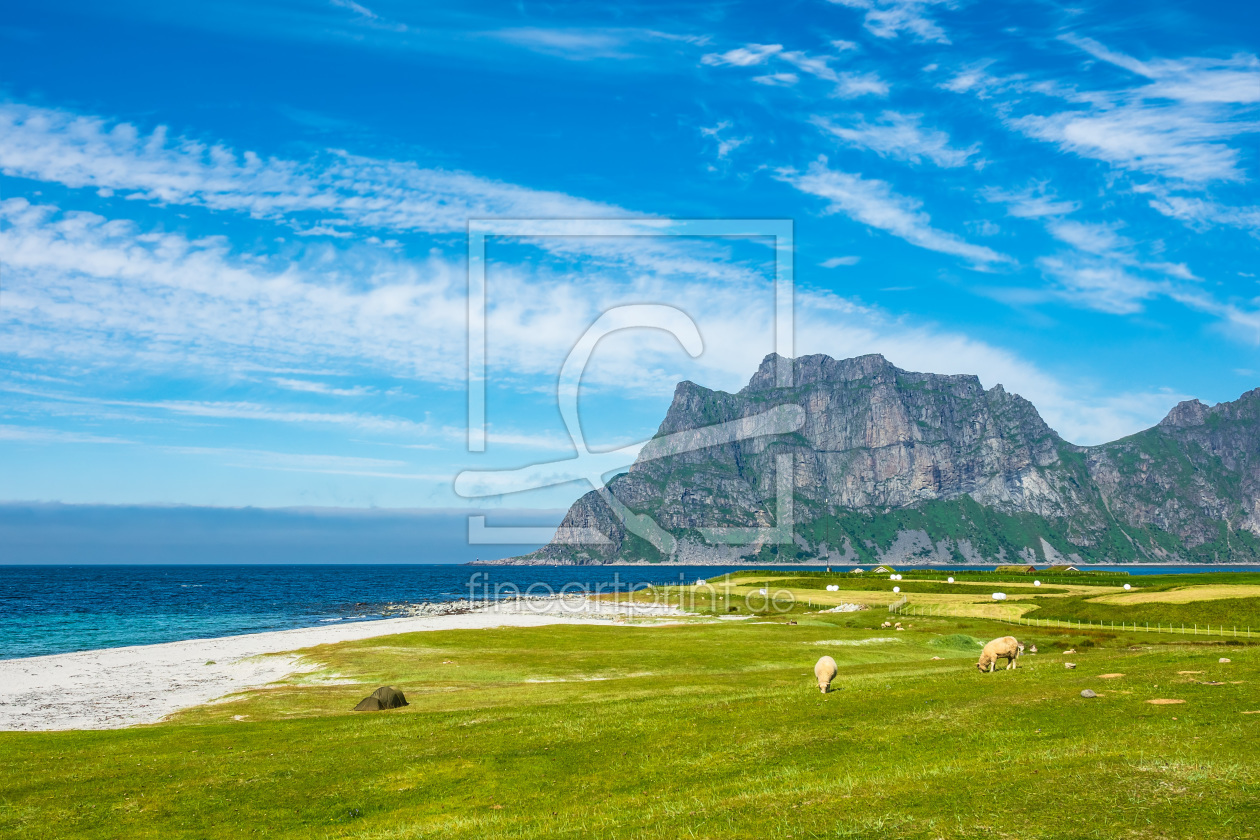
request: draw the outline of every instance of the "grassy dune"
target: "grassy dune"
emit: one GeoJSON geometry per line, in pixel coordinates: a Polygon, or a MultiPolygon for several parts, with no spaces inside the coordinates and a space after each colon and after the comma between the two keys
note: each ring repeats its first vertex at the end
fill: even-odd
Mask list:
{"type": "Polygon", "coordinates": [[[1256,836],[1260,818],[1260,772],[1253,757],[1260,721],[1259,654],[1251,645],[1020,628],[1020,639],[1041,649],[1017,670],[981,675],[973,666],[979,641],[1011,632],[1007,625],[975,619],[913,618],[902,632],[879,627],[888,612],[809,614],[721,622],[694,620],[675,626],[585,626],[421,633],[322,647],[309,652],[323,669],[296,680],[182,713],[161,725],[106,732],[0,734],[0,837],[580,838],[779,837],[910,838],[1239,838],[1256,836]],[[380,683],[402,687],[412,705],[392,712],[354,713],[347,710],[380,683]],[[812,662],[825,653],[841,666],[834,693],[823,696],[812,685],[812,662]],[[1182,705],[1148,705],[1159,698],[1185,700],[1182,705]],[[1098,700],[1079,697],[1084,687],[1100,693],[1098,700]]]}
{"type": "Polygon", "coordinates": [[[1170,589],[1143,590],[1135,592],[1113,593],[1092,598],[1092,602],[1119,605],[1129,605],[1147,603],[1172,603],[1181,604],[1201,601],[1260,597],[1260,585],[1217,585],[1196,585],[1170,589]]]}

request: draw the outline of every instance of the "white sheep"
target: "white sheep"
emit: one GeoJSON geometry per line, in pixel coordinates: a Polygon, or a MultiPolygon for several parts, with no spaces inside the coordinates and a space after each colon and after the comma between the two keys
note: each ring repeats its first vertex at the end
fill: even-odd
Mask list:
{"type": "Polygon", "coordinates": [[[817,661],[814,671],[819,689],[823,694],[828,693],[831,682],[833,681],[838,672],[838,668],[834,659],[830,656],[823,656],[817,661]]]}
{"type": "Polygon", "coordinates": [[[1023,647],[1014,636],[1006,636],[993,640],[984,646],[977,665],[978,670],[993,673],[997,659],[1007,659],[1006,669],[1016,668],[1018,656],[1022,653],[1023,647]]]}

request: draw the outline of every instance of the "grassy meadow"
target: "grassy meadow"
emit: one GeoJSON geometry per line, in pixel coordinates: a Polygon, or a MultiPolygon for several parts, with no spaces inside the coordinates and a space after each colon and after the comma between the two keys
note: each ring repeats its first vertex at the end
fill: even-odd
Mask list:
{"type": "MultiPolygon", "coordinates": [[[[884,627],[893,593],[881,587],[835,592],[800,589],[798,595],[874,604],[858,613],[824,613],[799,605],[777,615],[748,598],[771,573],[735,577],[728,600],[680,622],[414,633],[309,649],[320,670],[184,712],[156,725],[101,732],[0,733],[0,837],[169,838],[784,838],[1260,838],[1260,651],[1246,640],[1014,626],[978,616],[902,617],[904,630],[884,627]],[[974,666],[981,642],[1009,633],[1039,648],[1015,670],[981,675],[974,666]],[[348,711],[375,687],[388,684],[404,690],[411,706],[387,712],[348,711]],[[840,665],[832,693],[822,695],[813,684],[812,664],[825,653],[840,665]]],[[[1219,590],[1208,600],[1114,604],[1090,600],[1124,591],[1085,584],[1015,602],[1018,609],[1112,610],[1240,603],[1255,611],[1256,596],[1232,598],[1228,582],[1210,581],[1219,590]]],[[[1180,583],[1135,587],[1134,592],[1174,592],[1188,584],[1180,583]]],[[[980,597],[927,591],[913,599],[980,597]]]]}

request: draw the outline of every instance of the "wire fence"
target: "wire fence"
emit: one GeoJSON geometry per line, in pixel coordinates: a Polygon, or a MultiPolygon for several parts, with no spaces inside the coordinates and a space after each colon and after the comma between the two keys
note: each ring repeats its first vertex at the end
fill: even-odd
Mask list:
{"type": "Polygon", "coordinates": [[[1252,639],[1252,628],[1221,625],[1176,624],[1125,622],[1093,622],[1079,619],[1075,620],[1064,619],[977,615],[973,612],[961,612],[942,604],[909,605],[904,595],[901,601],[889,605],[889,612],[900,615],[929,617],[936,616],[982,618],[1015,625],[1052,629],[1097,630],[1129,632],[1171,633],[1198,636],[1214,636],[1252,639]]]}

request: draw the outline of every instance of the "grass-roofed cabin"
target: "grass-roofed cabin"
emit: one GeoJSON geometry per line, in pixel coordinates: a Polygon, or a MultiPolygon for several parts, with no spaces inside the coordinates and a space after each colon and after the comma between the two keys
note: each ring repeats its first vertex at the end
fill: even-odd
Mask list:
{"type": "Polygon", "coordinates": [[[995,567],[994,571],[998,573],[1033,573],[1037,571],[1036,567],[1032,565],[1000,565],[995,567]]]}

